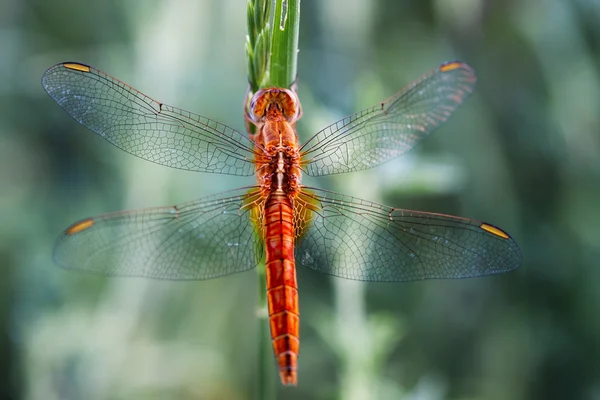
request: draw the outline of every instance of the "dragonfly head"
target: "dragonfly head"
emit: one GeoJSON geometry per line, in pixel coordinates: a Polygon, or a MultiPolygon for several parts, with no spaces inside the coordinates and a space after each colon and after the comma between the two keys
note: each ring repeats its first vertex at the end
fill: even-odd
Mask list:
{"type": "Polygon", "coordinates": [[[293,123],[299,119],[301,114],[299,100],[296,93],[289,89],[272,87],[259,90],[253,95],[249,105],[249,115],[252,120],[257,123],[263,122],[268,116],[273,117],[278,117],[282,118],[288,122],[293,123]]]}

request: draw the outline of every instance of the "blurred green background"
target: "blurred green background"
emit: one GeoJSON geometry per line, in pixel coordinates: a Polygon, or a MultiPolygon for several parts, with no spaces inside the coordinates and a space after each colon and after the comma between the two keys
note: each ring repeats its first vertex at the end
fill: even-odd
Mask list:
{"type": "MultiPolygon", "coordinates": [[[[298,388],[282,388],[275,380],[278,399],[600,399],[600,208],[600,2],[593,0],[405,0],[355,1],[302,2],[300,33],[299,84],[304,113],[299,129],[302,138],[351,112],[379,102],[443,61],[458,59],[468,62],[479,74],[479,88],[451,120],[409,155],[373,170],[305,182],[394,206],[459,215],[491,222],[511,232],[523,250],[523,266],[516,272],[487,278],[395,284],[365,284],[332,278],[301,268],[298,272],[302,321],[298,388]]],[[[61,61],[78,61],[93,65],[161,101],[202,114],[243,131],[242,105],[247,85],[244,54],[246,4],[244,0],[145,1],[5,0],[0,3],[0,256],[3,278],[0,282],[0,397],[16,399],[255,399],[259,335],[255,306],[258,287],[254,271],[205,282],[172,282],[111,278],[67,272],[52,264],[52,244],[59,232],[76,219],[110,211],[173,204],[249,184],[252,180],[173,170],[129,156],[77,124],[45,94],[39,82],[44,70],[61,61]]]]}

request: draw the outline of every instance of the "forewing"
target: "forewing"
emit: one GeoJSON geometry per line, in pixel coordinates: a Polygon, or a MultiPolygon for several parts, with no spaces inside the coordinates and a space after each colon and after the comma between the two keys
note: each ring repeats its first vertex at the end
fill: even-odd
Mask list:
{"type": "Polygon", "coordinates": [[[207,197],[197,201],[175,206],[114,213],[82,220],[67,228],[57,240],[54,253],[55,261],[65,268],[115,276],[133,276],[177,280],[199,280],[213,278],[254,268],[262,257],[262,242],[256,232],[255,217],[259,215],[262,204],[256,190],[239,189],[219,196],[207,197]]]}
{"type": "Polygon", "coordinates": [[[62,63],[51,68],[43,75],[42,84],[49,95],[77,121],[124,151],[149,161],[179,169],[247,176],[254,173],[252,142],[244,135],[224,125],[209,119],[156,101],[116,79],[92,67],[76,63],[62,63]]]}
{"type": "Polygon", "coordinates": [[[394,282],[441,278],[464,278],[495,274],[512,270],[518,267],[521,261],[521,252],[514,240],[502,230],[487,223],[446,215],[398,209],[331,192],[310,188],[297,198],[297,208],[313,210],[304,214],[303,220],[308,222],[299,236],[295,254],[297,263],[317,271],[343,278],[362,281],[394,282]]]}
{"type": "Polygon", "coordinates": [[[305,170],[308,175],[317,176],[363,170],[377,166],[394,158],[408,151],[418,144],[433,130],[447,120],[450,116],[472,91],[476,82],[476,77],[472,68],[462,62],[449,62],[428,73],[384,102],[345,118],[319,132],[304,144],[301,150],[305,170]]]}

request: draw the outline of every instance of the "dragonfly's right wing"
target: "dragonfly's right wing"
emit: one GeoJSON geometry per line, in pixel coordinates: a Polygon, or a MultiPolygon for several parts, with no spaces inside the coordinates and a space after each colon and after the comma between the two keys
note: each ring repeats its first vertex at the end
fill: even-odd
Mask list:
{"type": "Polygon", "coordinates": [[[360,281],[395,282],[434,279],[466,278],[507,272],[518,267],[521,262],[521,252],[515,241],[503,230],[487,223],[449,215],[399,209],[315,188],[304,188],[296,200],[297,230],[296,262],[314,270],[335,276],[360,281]]]}
{"type": "Polygon", "coordinates": [[[254,268],[263,256],[263,246],[261,237],[257,232],[257,219],[262,211],[262,203],[259,191],[255,189],[239,189],[223,194],[176,206],[112,213],[82,220],[68,227],[57,240],[54,253],[54,260],[64,268],[114,276],[131,276],[177,280],[199,280],[213,278],[254,268]]]}
{"type": "Polygon", "coordinates": [[[42,85],[49,95],[77,121],[116,146],[133,155],[162,165],[185,170],[247,176],[254,174],[253,153],[253,142],[245,135],[224,125],[204,117],[158,102],[118,80],[92,67],[77,63],[61,63],[49,69],[42,78],[42,85]]]}
{"type": "Polygon", "coordinates": [[[316,176],[363,170],[377,166],[394,158],[408,151],[418,144],[433,130],[447,120],[450,116],[472,91],[476,82],[476,77],[472,68],[462,62],[449,62],[426,74],[387,100],[377,105],[349,116],[317,133],[302,146],[301,153],[307,175],[316,176]]]}

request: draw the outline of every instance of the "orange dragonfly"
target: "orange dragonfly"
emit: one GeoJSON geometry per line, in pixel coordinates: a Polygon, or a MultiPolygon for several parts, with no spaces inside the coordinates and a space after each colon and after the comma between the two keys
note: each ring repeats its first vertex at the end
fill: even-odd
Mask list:
{"type": "Polygon", "coordinates": [[[301,175],[320,176],[368,169],[384,163],[415,147],[433,130],[445,121],[474,89],[476,73],[467,65],[458,61],[442,64],[382,103],[349,116],[321,130],[300,146],[294,124],[303,114],[295,91],[281,88],[267,88],[250,95],[245,111],[247,123],[256,126],[256,134],[246,135],[210,119],[159,102],[91,66],[69,62],[51,67],[42,78],[43,87],[74,119],[119,148],[148,161],[184,170],[256,177],[258,184],[179,205],[107,214],[81,220],[68,227],[57,240],[53,257],[64,268],[118,276],[132,276],[176,280],[205,280],[251,269],[263,260],[266,264],[268,311],[273,346],[282,383],[296,385],[299,344],[299,313],[295,263],[335,277],[372,282],[398,282],[440,278],[462,278],[489,275],[513,270],[521,264],[521,253],[516,243],[505,231],[488,223],[453,216],[394,208],[301,184],[301,175]]]}

